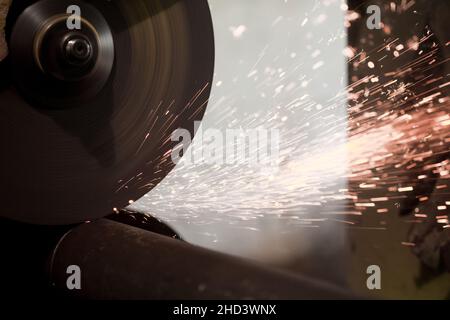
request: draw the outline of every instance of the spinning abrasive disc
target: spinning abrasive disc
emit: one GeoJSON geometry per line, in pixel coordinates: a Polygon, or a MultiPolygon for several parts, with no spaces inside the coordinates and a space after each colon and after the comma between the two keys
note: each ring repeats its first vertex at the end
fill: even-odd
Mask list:
{"type": "Polygon", "coordinates": [[[35,224],[69,224],[102,217],[138,199],[158,184],[174,165],[171,159],[171,150],[177,144],[169,139],[174,130],[182,128],[194,131],[194,123],[203,117],[210,91],[214,65],[214,40],[210,13],[206,0],[146,0],[82,1],[68,0],[21,1],[14,0],[8,16],[7,36],[10,53],[0,64],[0,144],[1,152],[0,173],[1,215],[7,218],[35,224]],[[80,7],[81,29],[70,30],[67,26],[67,8],[72,5],[80,7]]]}

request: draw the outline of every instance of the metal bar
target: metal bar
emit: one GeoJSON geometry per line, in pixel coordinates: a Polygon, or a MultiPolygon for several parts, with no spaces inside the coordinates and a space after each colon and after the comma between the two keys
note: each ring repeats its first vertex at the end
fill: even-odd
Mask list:
{"type": "Polygon", "coordinates": [[[255,263],[194,246],[184,242],[106,219],[79,226],[69,232],[61,239],[54,252],[50,267],[50,276],[54,286],[70,296],[91,299],[258,299],[347,299],[351,297],[347,292],[328,284],[276,270],[263,267],[255,263]],[[69,276],[66,269],[73,264],[81,269],[81,290],[68,290],[66,282],[69,276]]]}

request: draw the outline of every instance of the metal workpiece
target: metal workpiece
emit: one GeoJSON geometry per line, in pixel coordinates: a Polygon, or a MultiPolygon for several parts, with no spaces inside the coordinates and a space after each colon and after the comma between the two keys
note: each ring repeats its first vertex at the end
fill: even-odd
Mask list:
{"type": "Polygon", "coordinates": [[[193,246],[185,242],[113,221],[105,219],[79,226],[64,235],[55,249],[50,265],[50,276],[53,286],[62,291],[70,297],[76,297],[84,299],[136,299],[140,300],[153,299],[179,299],[186,297],[193,299],[345,299],[350,298],[349,294],[329,284],[261,266],[256,263],[193,246]],[[69,290],[67,284],[71,274],[70,269],[73,265],[80,269],[80,288],[69,290]]]}

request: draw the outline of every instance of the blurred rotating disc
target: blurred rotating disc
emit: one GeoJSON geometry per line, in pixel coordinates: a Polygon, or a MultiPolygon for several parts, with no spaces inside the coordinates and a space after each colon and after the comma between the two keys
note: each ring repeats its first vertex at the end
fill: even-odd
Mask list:
{"type": "Polygon", "coordinates": [[[169,139],[174,130],[182,128],[194,133],[194,122],[202,119],[209,97],[214,66],[214,41],[210,11],[206,0],[117,0],[111,1],[46,0],[42,1],[14,1],[10,10],[8,35],[10,56],[0,64],[0,146],[2,154],[0,166],[1,217],[37,224],[69,224],[100,218],[140,198],[161,181],[172,170],[171,150],[177,144],[169,139]],[[81,10],[81,30],[69,30],[66,25],[69,5],[77,5],[81,10]]]}

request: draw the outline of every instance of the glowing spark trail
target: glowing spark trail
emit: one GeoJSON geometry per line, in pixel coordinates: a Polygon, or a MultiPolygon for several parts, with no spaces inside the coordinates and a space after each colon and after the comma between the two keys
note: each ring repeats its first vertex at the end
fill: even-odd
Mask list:
{"type": "MultiPolygon", "coordinates": [[[[272,67],[265,62],[266,46],[247,76],[254,79],[262,97],[276,101],[277,96],[282,95],[287,103],[247,114],[246,118],[234,118],[236,110],[232,93],[210,106],[209,112],[217,114],[217,127],[244,128],[275,128],[281,131],[280,161],[271,167],[266,165],[247,166],[240,164],[206,166],[203,161],[187,166],[182,161],[170,175],[169,179],[178,183],[155,189],[133,207],[154,213],[168,220],[185,219],[194,224],[211,223],[197,212],[204,210],[216,212],[231,224],[241,221],[260,219],[268,214],[279,219],[289,219],[294,224],[306,227],[317,227],[334,216],[343,214],[347,218],[337,221],[348,226],[384,230],[384,227],[357,225],[362,214],[407,214],[414,212],[418,219],[430,218],[437,219],[443,228],[448,228],[450,164],[449,158],[450,142],[449,57],[444,54],[448,51],[449,39],[438,39],[429,26],[422,32],[405,39],[396,36],[394,26],[386,23],[379,43],[369,37],[360,39],[360,43],[374,42],[370,50],[362,50],[350,45],[343,51],[351,71],[350,84],[345,91],[339,92],[325,104],[316,102],[308,93],[308,84],[315,79],[304,77],[306,68],[320,69],[326,67],[319,51],[313,53],[314,64],[308,65],[296,61],[289,69],[278,68],[274,59],[272,67]],[[347,116],[340,116],[332,111],[342,104],[347,104],[347,116]],[[433,209],[426,207],[425,213],[420,205],[429,202],[433,193],[433,209]],[[290,122],[296,122],[297,126],[285,126],[290,122]]],[[[402,5],[393,8],[394,15],[415,10],[414,1],[404,1],[402,5]]],[[[354,12],[349,12],[345,23],[348,28],[362,18],[354,12]]],[[[246,27],[232,28],[234,37],[240,38],[246,27]]],[[[322,23],[327,16],[319,16],[314,23],[322,23]]],[[[295,61],[295,54],[286,50],[285,54],[295,61]]],[[[200,159],[202,150],[196,145],[195,151],[200,159]]],[[[299,21],[302,27],[308,23],[307,17],[299,21]]],[[[404,246],[415,246],[405,241],[404,246]]],[[[234,79],[238,91],[238,79],[234,79]]]]}

